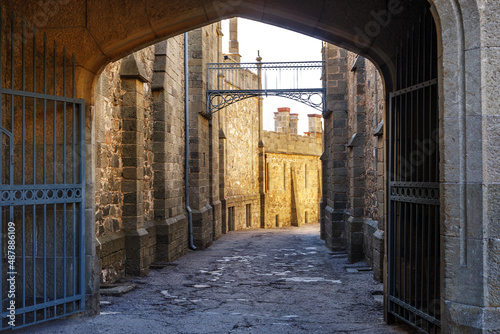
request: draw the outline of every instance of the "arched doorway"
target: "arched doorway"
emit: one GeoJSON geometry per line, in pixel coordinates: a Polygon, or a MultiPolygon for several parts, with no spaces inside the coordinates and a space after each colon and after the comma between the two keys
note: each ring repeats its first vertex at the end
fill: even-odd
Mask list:
{"type": "MultiPolygon", "coordinates": [[[[484,45],[497,45],[495,38],[481,31],[480,18],[489,17],[481,23],[496,22],[485,13],[498,13],[498,4],[486,4],[479,10],[475,1],[436,2],[431,8],[437,27],[440,134],[441,157],[440,168],[441,240],[443,264],[441,302],[445,329],[451,331],[456,328],[493,329],[495,325],[493,320],[498,313],[495,258],[498,236],[493,223],[498,219],[497,204],[498,160],[485,152],[495,148],[494,138],[498,134],[493,89],[482,84],[484,80],[492,83],[498,70],[494,62],[480,63],[478,59],[494,60],[497,56],[493,50],[483,49],[484,45]],[[482,125],[483,116],[488,116],[488,125],[482,125]],[[473,135],[477,140],[473,143],[465,139],[473,135]],[[482,282],[471,288],[471,281],[482,282]]],[[[77,68],[76,94],[87,101],[87,151],[92,151],[92,87],[96,75],[105,63],[166,37],[224,18],[238,15],[291,28],[342,46],[366,56],[375,62],[383,74],[387,92],[396,91],[398,74],[395,59],[398,44],[418,17],[420,3],[400,3],[396,1],[367,1],[355,6],[349,1],[317,1],[311,3],[271,1],[249,1],[175,2],[116,2],[96,3],[57,1],[39,3],[20,3],[16,1],[4,1],[5,11],[22,13],[52,40],[67,46],[68,53],[75,52],[77,68]]],[[[95,258],[94,249],[87,247],[87,271],[92,282],[92,262],[95,258]]],[[[92,172],[87,177],[88,202],[92,203],[92,172]]],[[[88,231],[92,231],[92,204],[87,209],[88,231]]],[[[92,171],[93,161],[92,157],[87,160],[87,170],[92,171]]],[[[97,293],[89,287],[88,294],[97,293]]]]}

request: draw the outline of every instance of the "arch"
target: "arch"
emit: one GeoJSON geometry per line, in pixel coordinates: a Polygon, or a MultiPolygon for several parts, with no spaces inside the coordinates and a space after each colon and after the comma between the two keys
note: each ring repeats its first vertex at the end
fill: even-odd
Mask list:
{"type": "MultiPolygon", "coordinates": [[[[496,59],[500,54],[487,46],[500,47],[498,32],[491,33],[500,11],[500,3],[493,1],[479,5],[476,0],[429,0],[438,31],[440,111],[442,206],[441,218],[442,224],[444,287],[442,297],[446,331],[466,327],[480,329],[492,329],[494,318],[498,316],[500,293],[495,287],[497,268],[489,268],[489,261],[494,255],[493,249],[498,243],[488,242],[488,238],[500,239],[500,234],[488,223],[499,217],[490,207],[499,203],[493,184],[500,183],[498,159],[484,153],[498,145],[489,137],[498,135],[498,129],[489,127],[485,119],[500,125],[498,111],[500,104],[494,93],[498,64],[480,61],[496,59]],[[463,293],[471,288],[470,282],[485,282],[471,292],[463,293]]],[[[50,0],[45,2],[5,0],[2,4],[5,13],[13,12],[22,13],[37,26],[40,32],[66,46],[68,53],[75,53],[77,66],[77,96],[86,100],[90,110],[93,103],[93,89],[97,75],[107,63],[168,37],[227,18],[238,16],[276,25],[315,37],[358,53],[373,61],[382,73],[387,92],[393,84],[395,72],[392,62],[398,33],[411,24],[415,3],[402,3],[396,0],[362,0],[355,3],[350,0],[320,0],[304,2],[299,0],[186,0],[182,1],[132,0],[121,1],[73,0],[50,0]]],[[[87,112],[87,145],[92,147],[92,112],[87,112]]]]}
{"type": "Polygon", "coordinates": [[[78,96],[92,103],[92,89],[95,78],[107,63],[121,58],[135,51],[159,41],[196,28],[210,24],[222,19],[238,16],[275,25],[305,34],[337,45],[362,55],[373,61],[380,69],[389,83],[394,71],[392,60],[394,53],[394,41],[398,40],[398,33],[411,24],[412,12],[418,9],[418,4],[412,3],[403,4],[400,0],[378,0],[374,1],[364,0],[354,5],[350,0],[319,0],[307,3],[300,1],[265,0],[159,1],[152,0],[132,1],[82,1],[54,0],[26,5],[13,0],[8,0],[3,4],[7,12],[23,13],[28,20],[35,22],[39,33],[47,33],[48,40],[57,39],[61,45],[65,45],[68,53],[75,53],[78,70],[78,96]]]}

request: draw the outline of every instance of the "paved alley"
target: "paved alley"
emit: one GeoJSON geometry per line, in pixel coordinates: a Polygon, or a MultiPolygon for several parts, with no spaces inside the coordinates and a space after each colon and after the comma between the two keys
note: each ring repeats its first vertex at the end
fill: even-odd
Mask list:
{"type": "Polygon", "coordinates": [[[126,282],[136,284],[134,290],[120,297],[101,296],[101,314],[93,318],[69,319],[58,320],[17,331],[24,333],[240,333],[407,333],[399,327],[385,325],[383,321],[383,311],[381,299],[382,285],[374,281],[366,263],[349,264],[346,253],[330,252],[319,238],[319,224],[312,224],[297,228],[234,232],[225,235],[207,250],[194,251],[161,269],[152,270],[148,277],[129,277],[126,282]]]}

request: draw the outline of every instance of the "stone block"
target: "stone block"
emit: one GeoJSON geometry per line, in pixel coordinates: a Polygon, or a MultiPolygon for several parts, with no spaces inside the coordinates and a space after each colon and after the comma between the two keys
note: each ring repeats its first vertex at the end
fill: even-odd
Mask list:
{"type": "Polygon", "coordinates": [[[382,282],[384,277],[383,274],[383,254],[375,250],[374,249],[373,254],[372,262],[373,276],[374,280],[379,281],[377,282],[382,282]]]}
{"type": "Polygon", "coordinates": [[[143,132],[144,130],[144,124],[143,122],[139,122],[135,119],[123,119],[122,122],[123,130],[126,131],[132,131],[143,132]]]}
{"type": "Polygon", "coordinates": [[[122,175],[124,179],[135,180],[143,180],[144,178],[144,168],[142,167],[124,167],[122,170],[122,175]]]}
{"type": "Polygon", "coordinates": [[[484,199],[486,207],[488,223],[485,227],[487,230],[487,235],[491,237],[496,239],[500,238],[500,184],[488,184],[484,189],[484,199]]]}
{"type": "Polygon", "coordinates": [[[377,229],[373,234],[373,248],[374,252],[379,252],[380,254],[384,254],[385,252],[385,232],[381,230],[377,229]]]}
{"type": "Polygon", "coordinates": [[[122,147],[122,151],[123,157],[140,157],[144,156],[144,147],[141,142],[141,144],[123,144],[122,147]]]}
{"type": "Polygon", "coordinates": [[[150,237],[146,229],[142,228],[137,230],[130,230],[126,232],[126,259],[125,267],[127,275],[144,276],[149,272],[149,266],[148,259],[145,255],[145,248],[150,237]]]}
{"type": "Polygon", "coordinates": [[[484,134],[484,146],[482,151],[480,150],[478,151],[483,153],[485,166],[484,171],[484,180],[489,183],[500,183],[500,149],[498,144],[500,141],[500,115],[489,115],[491,116],[486,116],[486,120],[483,121],[486,123],[486,130],[484,134]]]}
{"type": "MultiPolygon", "coordinates": [[[[500,309],[500,281],[499,283],[500,275],[500,238],[489,238],[487,245],[487,263],[488,263],[486,272],[487,276],[487,283],[486,291],[488,298],[487,305],[490,307],[494,307],[500,309]]],[[[498,322],[499,326],[500,324],[500,319],[498,322]]],[[[500,326],[499,327],[496,328],[500,329],[500,326]]]]}
{"type": "Polygon", "coordinates": [[[127,80],[134,79],[138,80],[142,82],[149,82],[148,78],[145,67],[144,68],[144,63],[138,60],[135,53],[130,55],[123,59],[122,59],[120,71],[120,75],[122,78],[127,80]]]}
{"type": "Polygon", "coordinates": [[[144,223],[144,215],[139,215],[141,216],[136,216],[122,217],[123,228],[125,231],[130,230],[139,229],[137,228],[142,228],[144,223]]]}
{"type": "Polygon", "coordinates": [[[99,257],[105,257],[118,252],[125,249],[125,235],[121,232],[108,232],[104,235],[99,237],[98,238],[100,245],[100,252],[99,257]]]}
{"type": "Polygon", "coordinates": [[[441,265],[443,268],[444,290],[441,292],[444,299],[450,301],[467,305],[481,306],[483,302],[483,298],[484,288],[483,284],[470,284],[470,282],[484,282],[483,258],[484,241],[481,239],[467,239],[467,266],[463,266],[460,257],[460,238],[450,237],[442,237],[442,246],[441,265]]]}
{"type": "Polygon", "coordinates": [[[143,182],[139,182],[136,180],[123,180],[121,185],[121,189],[123,193],[131,193],[140,192],[144,191],[144,186],[143,182]]]}
{"type": "Polygon", "coordinates": [[[478,333],[476,334],[484,333],[482,329],[484,325],[484,309],[478,306],[471,305],[453,302],[446,300],[442,304],[443,331],[450,333],[478,333]]]}

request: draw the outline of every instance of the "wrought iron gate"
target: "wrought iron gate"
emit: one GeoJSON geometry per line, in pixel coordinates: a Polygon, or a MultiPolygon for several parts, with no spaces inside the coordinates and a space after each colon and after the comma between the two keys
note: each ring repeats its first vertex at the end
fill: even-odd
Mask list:
{"type": "Polygon", "coordinates": [[[2,265],[1,278],[1,329],[22,327],[82,311],[85,307],[84,214],[85,185],[84,178],[85,153],[84,140],[84,101],[75,98],[75,58],[68,59],[65,50],[59,53],[55,43],[49,47],[46,36],[42,43],[37,43],[36,27],[27,26],[23,19],[20,27],[14,16],[9,20],[3,19],[0,11],[0,219],[2,232],[0,242],[2,265]]]}
{"type": "Polygon", "coordinates": [[[410,30],[406,39],[402,42],[397,59],[396,91],[390,93],[389,184],[389,214],[388,237],[389,278],[388,312],[396,317],[425,332],[432,333],[440,333],[440,245],[439,145],[438,122],[437,61],[436,31],[433,19],[427,11],[421,18],[419,23],[410,30]]]}

